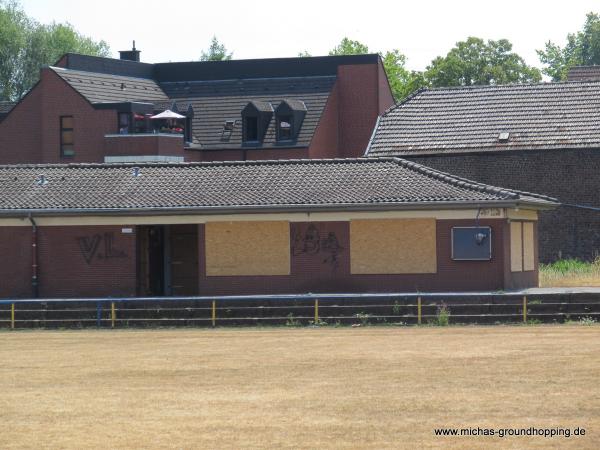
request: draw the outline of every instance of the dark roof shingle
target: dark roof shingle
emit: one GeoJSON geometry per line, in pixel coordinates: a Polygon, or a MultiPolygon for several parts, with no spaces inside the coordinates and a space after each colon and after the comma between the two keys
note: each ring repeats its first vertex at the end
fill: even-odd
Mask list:
{"type": "Polygon", "coordinates": [[[593,65],[591,66],[578,66],[572,67],[569,71],[567,75],[567,81],[600,81],[600,65],[593,65]]]}
{"type": "Polygon", "coordinates": [[[156,82],[151,79],[98,73],[51,67],[53,71],[91,103],[93,104],[104,103],[169,101],[169,99],[156,82]]]}
{"type": "Polygon", "coordinates": [[[237,209],[306,209],[325,207],[336,210],[345,210],[353,206],[361,209],[418,208],[426,205],[437,209],[463,207],[528,204],[537,207],[552,207],[554,200],[546,197],[493,187],[451,176],[405,160],[390,158],[369,159],[293,160],[160,164],[97,164],[0,166],[0,214],[35,213],[71,213],[83,210],[94,212],[122,212],[162,210],[178,211],[189,210],[206,213],[237,209]]]}
{"type": "Polygon", "coordinates": [[[413,154],[430,154],[456,152],[574,148],[600,148],[600,82],[566,82],[430,89],[419,92],[404,102],[392,108],[381,117],[369,147],[368,156],[399,156],[413,154]],[[508,141],[503,142],[498,138],[502,132],[509,132],[508,141]]]}
{"type": "MultiPolygon", "coordinates": [[[[259,107],[269,111],[278,106],[282,100],[287,100],[297,106],[306,108],[306,113],[296,140],[291,143],[286,143],[286,147],[294,146],[305,147],[309,145],[336,79],[333,75],[325,77],[305,77],[209,81],[161,83],[163,89],[170,98],[176,100],[178,104],[191,104],[194,110],[193,131],[193,143],[204,149],[231,149],[243,147],[241,112],[248,103],[253,102],[259,107]],[[223,125],[225,120],[237,120],[232,133],[223,134],[223,125]]],[[[272,117],[260,147],[279,147],[276,139],[275,120],[272,117]]]]}

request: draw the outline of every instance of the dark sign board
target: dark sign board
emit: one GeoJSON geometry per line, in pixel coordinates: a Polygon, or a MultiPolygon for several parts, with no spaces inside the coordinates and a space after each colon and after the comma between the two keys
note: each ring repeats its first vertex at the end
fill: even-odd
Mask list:
{"type": "Polygon", "coordinates": [[[452,227],[452,260],[491,260],[491,227],[452,227]]]}

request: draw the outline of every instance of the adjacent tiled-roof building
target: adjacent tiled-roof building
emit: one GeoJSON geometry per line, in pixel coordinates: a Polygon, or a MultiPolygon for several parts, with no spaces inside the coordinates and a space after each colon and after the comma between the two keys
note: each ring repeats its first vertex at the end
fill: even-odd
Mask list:
{"type": "Polygon", "coordinates": [[[567,75],[567,81],[600,81],[600,65],[594,65],[592,66],[578,66],[572,67],[569,71],[567,75]]]}
{"type": "MultiPolygon", "coordinates": [[[[389,109],[380,118],[367,151],[368,156],[393,156],[404,157],[441,170],[487,183],[549,195],[566,204],[599,208],[600,176],[600,81],[571,81],[573,82],[443,88],[420,91],[402,103],[389,109]]],[[[589,209],[565,207],[543,215],[540,224],[540,254],[543,261],[569,257],[592,259],[600,255],[600,214],[589,209]]]]}
{"type": "Polygon", "coordinates": [[[405,155],[520,150],[543,150],[573,148],[600,148],[600,103],[600,82],[550,83],[429,89],[418,92],[406,101],[392,108],[382,115],[375,134],[369,146],[369,156],[405,155]]]}
{"type": "MultiPolygon", "coordinates": [[[[0,163],[44,163],[149,161],[186,161],[347,157],[361,156],[378,115],[394,103],[381,58],[377,55],[364,55],[148,64],[136,61],[67,54],[53,66],[42,69],[40,80],[14,108],[0,106],[0,115],[6,115],[0,126],[0,163]],[[169,110],[178,115],[170,119],[155,120],[151,116],[169,110]]],[[[139,57],[137,52],[123,52],[126,57],[139,57]]]]}

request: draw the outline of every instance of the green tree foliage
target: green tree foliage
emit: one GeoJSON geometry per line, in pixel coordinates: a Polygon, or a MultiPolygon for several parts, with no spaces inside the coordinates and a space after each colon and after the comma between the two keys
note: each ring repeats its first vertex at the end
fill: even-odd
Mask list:
{"type": "Polygon", "coordinates": [[[64,54],[70,52],[107,57],[110,53],[107,43],[103,41],[97,42],[88,37],[81,35],[69,24],[54,23],[47,25],[39,23],[27,16],[17,2],[13,0],[4,1],[0,0],[0,100],[18,100],[39,80],[39,71],[42,66],[53,64],[64,54]]]}
{"type": "Polygon", "coordinates": [[[206,51],[202,51],[200,59],[202,61],[215,61],[232,60],[233,53],[228,51],[224,44],[220,43],[216,36],[213,36],[211,43],[209,47],[206,51]]]}
{"type": "Polygon", "coordinates": [[[465,41],[458,42],[454,48],[450,50],[446,56],[435,58],[427,68],[424,75],[428,83],[434,87],[484,85],[489,85],[513,83],[536,82],[541,81],[541,74],[539,69],[527,65],[520,56],[512,51],[512,45],[507,39],[493,40],[485,40],[475,37],[470,37],[465,41]]]}
{"type": "Polygon", "coordinates": [[[558,81],[565,80],[570,68],[577,65],[600,65],[600,15],[591,12],[587,14],[585,23],[582,30],[567,35],[567,41],[566,46],[562,47],[550,41],[546,42],[545,50],[538,50],[537,52],[541,62],[547,66],[543,69],[543,73],[551,77],[553,81],[558,81]]]}
{"type": "MultiPolygon", "coordinates": [[[[396,101],[400,101],[416,90],[425,85],[425,80],[420,72],[410,71],[405,68],[406,58],[399,50],[395,49],[381,55],[383,64],[386,71],[392,92],[396,101]]],[[[347,55],[366,54],[370,52],[368,46],[358,41],[344,37],[338,46],[330,51],[328,55],[347,55]]]]}
{"type": "Polygon", "coordinates": [[[386,71],[392,92],[396,101],[402,100],[415,91],[427,85],[426,81],[422,73],[417,71],[410,71],[405,68],[406,57],[396,49],[384,53],[382,57],[383,64],[386,71]]]}
{"type": "Polygon", "coordinates": [[[337,55],[349,55],[366,54],[370,52],[367,46],[355,40],[352,40],[346,37],[344,37],[340,43],[333,49],[328,54],[332,56],[337,55]]]}

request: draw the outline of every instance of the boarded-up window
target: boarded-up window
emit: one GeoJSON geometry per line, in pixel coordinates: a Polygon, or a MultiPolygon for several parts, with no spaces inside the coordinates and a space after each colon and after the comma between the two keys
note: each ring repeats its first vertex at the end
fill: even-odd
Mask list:
{"type": "Polygon", "coordinates": [[[522,254],[523,256],[522,239],[522,222],[510,222],[510,228],[511,268],[511,272],[521,272],[523,269],[523,261],[522,254]]]}
{"type": "Polygon", "coordinates": [[[534,224],[531,222],[523,222],[523,271],[531,271],[535,269],[534,241],[534,224]]]}
{"type": "Polygon", "coordinates": [[[206,270],[207,276],[258,275],[290,275],[290,256],[289,223],[281,221],[271,222],[208,222],[205,227],[205,242],[206,270]]]}
{"type": "Polygon", "coordinates": [[[531,271],[535,269],[535,251],[534,226],[534,222],[510,222],[511,254],[511,272],[531,271]]]}
{"type": "Polygon", "coordinates": [[[436,219],[384,219],[382,220],[355,220],[350,222],[350,238],[351,274],[394,274],[433,273],[437,272],[436,247],[436,219]]]}

